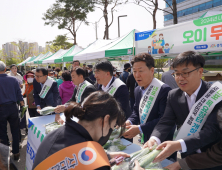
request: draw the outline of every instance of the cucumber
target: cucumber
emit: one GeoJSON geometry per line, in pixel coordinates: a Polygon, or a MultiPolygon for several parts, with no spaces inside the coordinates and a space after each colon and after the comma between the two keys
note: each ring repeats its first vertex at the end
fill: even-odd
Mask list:
{"type": "Polygon", "coordinates": [[[154,150],[147,155],[145,159],[141,160],[139,163],[142,168],[144,168],[152,162],[155,158],[162,150],[155,150],[157,149],[154,150]]]}

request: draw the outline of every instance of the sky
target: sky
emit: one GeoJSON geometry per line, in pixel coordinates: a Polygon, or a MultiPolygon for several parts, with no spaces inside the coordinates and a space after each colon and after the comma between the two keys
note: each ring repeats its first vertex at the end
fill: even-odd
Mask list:
{"type": "MultiPolygon", "coordinates": [[[[52,27],[48,25],[44,25],[43,15],[50,6],[56,1],[54,0],[2,0],[0,8],[0,49],[2,48],[2,44],[13,41],[17,42],[20,40],[27,42],[38,42],[39,46],[45,47],[45,42],[54,40],[57,35],[67,34],[67,36],[72,37],[67,30],[58,29],[57,25],[52,27]]],[[[123,15],[127,15],[127,17],[120,18],[120,36],[124,35],[135,29],[139,31],[144,31],[151,30],[153,27],[152,16],[143,8],[133,4],[118,6],[117,10],[114,14],[114,20],[109,30],[109,35],[110,39],[118,38],[118,16],[123,15]]],[[[86,47],[90,44],[96,40],[95,24],[91,24],[96,22],[100,19],[102,15],[102,11],[100,9],[96,9],[95,11],[87,15],[87,21],[91,23],[88,25],[82,24],[77,32],[77,44],[82,47],[86,47]]],[[[102,40],[105,27],[104,17],[102,18],[98,24],[97,30],[98,38],[102,40]]],[[[162,28],[164,22],[163,11],[158,10],[156,17],[157,23],[157,28],[162,28]]],[[[165,4],[163,0],[159,0],[159,8],[164,8],[165,4]]],[[[108,18],[111,20],[111,17],[108,18]]]]}

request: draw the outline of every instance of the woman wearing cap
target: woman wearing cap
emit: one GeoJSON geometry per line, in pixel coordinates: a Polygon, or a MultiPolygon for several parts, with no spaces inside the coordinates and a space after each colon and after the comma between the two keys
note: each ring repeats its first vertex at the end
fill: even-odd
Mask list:
{"type": "Polygon", "coordinates": [[[55,168],[59,166],[62,169],[64,166],[72,168],[76,170],[90,169],[103,170],[109,170],[110,168],[109,158],[113,158],[117,156],[121,156],[130,157],[127,154],[119,152],[114,152],[107,155],[102,147],[108,140],[116,124],[122,127],[124,120],[124,114],[116,100],[106,92],[98,91],[91,94],[83,101],[82,105],[74,102],[70,102],[67,106],[64,112],[66,119],[66,123],[65,125],[50,133],[46,136],[40,145],[36,154],[34,163],[33,168],[34,170],[51,169],[55,168]],[[72,120],[72,117],[75,117],[79,119],[78,123],[72,120]]]}
{"type": "Polygon", "coordinates": [[[36,106],[34,102],[33,89],[33,88],[34,72],[30,71],[29,71],[24,75],[23,79],[24,77],[25,83],[25,92],[23,94],[24,99],[26,96],[27,100],[28,109],[30,117],[34,117],[39,116],[41,115],[36,111],[36,106]]]}
{"type": "Polygon", "coordinates": [[[10,76],[11,76],[15,77],[18,81],[21,88],[23,88],[23,80],[22,76],[18,73],[17,72],[17,66],[14,64],[13,63],[10,67],[10,73],[7,74],[10,76]]]}

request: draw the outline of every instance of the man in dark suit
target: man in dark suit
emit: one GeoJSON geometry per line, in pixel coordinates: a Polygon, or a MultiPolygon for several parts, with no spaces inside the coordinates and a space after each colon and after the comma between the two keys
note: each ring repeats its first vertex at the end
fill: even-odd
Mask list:
{"type": "MultiPolygon", "coordinates": [[[[123,136],[130,139],[134,137],[140,133],[143,133],[143,139],[145,143],[149,138],[155,126],[163,115],[166,105],[167,97],[168,93],[171,89],[169,86],[161,82],[155,78],[154,77],[154,60],[150,54],[146,53],[142,53],[137,55],[136,55],[131,62],[133,69],[133,74],[138,85],[135,89],[134,93],[135,95],[135,104],[134,106],[132,115],[130,116],[126,122],[126,128],[128,129],[123,136]],[[140,105],[143,101],[144,99],[143,97],[146,93],[148,89],[152,86],[155,81],[156,81],[161,85],[160,88],[159,92],[156,96],[156,100],[154,102],[153,106],[150,110],[149,114],[147,120],[143,123],[141,122],[140,109],[140,105]]],[[[173,136],[173,126],[170,130],[171,132],[168,138],[166,139],[171,140],[172,140],[173,136]]],[[[149,100],[146,102],[145,103],[149,103],[149,100]]]]}
{"type": "Polygon", "coordinates": [[[121,107],[125,114],[126,119],[132,114],[129,104],[129,94],[128,90],[126,86],[120,79],[113,77],[113,68],[112,64],[108,61],[104,61],[106,62],[100,62],[96,64],[95,69],[95,77],[99,86],[98,85],[98,90],[102,90],[109,93],[119,102],[121,107]],[[112,87],[113,89],[113,90],[111,89],[112,87]]]}
{"type": "MultiPolygon", "coordinates": [[[[74,90],[74,92],[70,100],[64,105],[60,105],[56,107],[55,111],[56,113],[60,113],[64,112],[66,106],[65,105],[72,101],[75,102],[79,103],[81,104],[87,96],[88,97],[91,93],[96,91],[96,88],[91,84],[85,80],[86,76],[86,73],[84,69],[79,67],[76,67],[71,73],[72,80],[73,82],[76,86],[74,90]],[[79,94],[79,92],[83,84],[86,84],[86,86],[83,90],[82,94],[79,94]],[[78,94],[82,96],[80,96],[80,100],[78,100],[78,94]]],[[[56,114],[55,121],[62,124],[65,122],[61,119],[59,114],[56,114]]]]}
{"type": "MultiPolygon", "coordinates": [[[[154,129],[150,139],[143,147],[151,147],[156,142],[159,144],[165,140],[171,128],[176,124],[178,129],[187,124],[186,120],[192,108],[195,104],[207,91],[211,85],[201,80],[203,69],[205,62],[204,58],[192,51],[188,51],[180,54],[176,57],[173,64],[174,72],[175,79],[180,89],[175,89],[169,92],[166,109],[164,114],[154,129]]],[[[194,132],[190,135],[186,135],[180,139],[176,141],[168,141],[163,143],[159,145],[157,149],[164,148],[164,150],[156,157],[155,161],[161,161],[171,154],[176,151],[182,151],[181,157],[184,158],[189,155],[204,152],[213,145],[221,140],[221,136],[218,123],[217,122],[217,112],[221,105],[220,101],[213,109],[207,118],[202,128],[198,131],[194,132]]],[[[212,168],[209,170],[217,170],[222,169],[222,166],[218,167],[212,168]]],[[[175,170],[179,169],[178,166],[175,170]]],[[[190,127],[187,128],[189,131],[190,127]]]]}
{"type": "Polygon", "coordinates": [[[40,97],[40,93],[42,92],[42,89],[49,78],[48,75],[48,70],[42,67],[36,69],[35,78],[33,82],[33,92],[35,103],[37,107],[39,110],[47,106],[51,106],[56,107],[58,103],[59,93],[57,85],[57,82],[52,79],[50,79],[51,86],[48,91],[44,97],[40,97]]]}

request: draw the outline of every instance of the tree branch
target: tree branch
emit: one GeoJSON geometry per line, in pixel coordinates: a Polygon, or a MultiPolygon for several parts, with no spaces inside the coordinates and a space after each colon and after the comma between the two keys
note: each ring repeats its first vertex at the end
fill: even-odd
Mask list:
{"type": "Polygon", "coordinates": [[[168,5],[171,9],[173,12],[173,9],[169,3],[165,0],[164,0],[168,5]]]}

